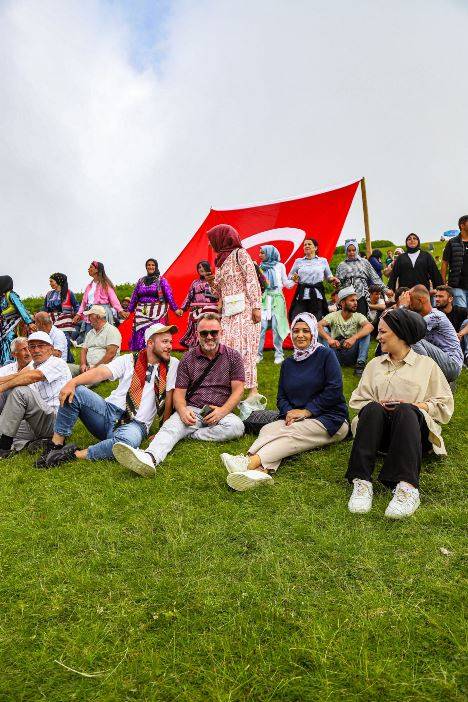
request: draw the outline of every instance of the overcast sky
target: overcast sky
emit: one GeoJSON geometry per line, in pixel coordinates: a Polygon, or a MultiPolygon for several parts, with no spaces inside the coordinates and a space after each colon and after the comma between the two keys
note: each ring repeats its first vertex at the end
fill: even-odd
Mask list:
{"type": "MultiPolygon", "coordinates": [[[[423,240],[437,239],[443,230],[455,227],[459,216],[468,212],[468,110],[467,71],[468,1],[462,0],[232,0],[151,1],[147,0],[0,0],[0,224],[2,237],[0,273],[12,274],[19,294],[45,293],[51,271],[67,272],[72,290],[84,289],[90,259],[104,260],[110,277],[117,282],[133,281],[143,273],[144,259],[154,255],[165,269],[202,221],[210,208],[279,199],[366,176],[373,238],[389,238],[400,244],[408,231],[417,231],[423,240]]],[[[363,232],[362,212],[358,195],[344,228],[344,235],[363,232]]]]}

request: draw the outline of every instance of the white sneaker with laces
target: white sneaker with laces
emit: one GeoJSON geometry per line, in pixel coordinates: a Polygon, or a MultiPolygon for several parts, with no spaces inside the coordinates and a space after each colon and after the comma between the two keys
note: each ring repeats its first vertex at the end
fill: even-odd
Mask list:
{"type": "Polygon", "coordinates": [[[249,461],[248,457],[244,455],[232,455],[228,453],[222,453],[220,456],[222,462],[229,473],[235,473],[244,472],[248,469],[248,465],[249,461]]]}
{"type": "Polygon", "coordinates": [[[283,356],[279,357],[280,356],[276,357],[275,356],[274,363],[278,365],[283,363],[284,359],[284,357],[283,356]]]}
{"type": "Polygon", "coordinates": [[[385,516],[392,519],[401,519],[412,515],[418,508],[420,504],[419,492],[416,488],[403,485],[399,482],[394,491],[394,495],[385,512],[385,516]]]}
{"type": "Polygon", "coordinates": [[[140,449],[136,449],[128,445],[121,442],[118,442],[113,445],[112,451],[115,458],[119,463],[136,473],[144,477],[154,477],[156,473],[155,463],[151,454],[140,449]]]}
{"type": "Polygon", "coordinates": [[[227,484],[236,491],[245,491],[261,485],[267,485],[272,486],[274,482],[273,478],[266,472],[259,470],[247,470],[243,472],[229,473],[226,479],[227,484]]]}
{"type": "Polygon", "coordinates": [[[348,503],[349,512],[363,514],[369,512],[372,506],[373,492],[372,482],[356,478],[353,480],[354,486],[353,491],[348,503]]]}

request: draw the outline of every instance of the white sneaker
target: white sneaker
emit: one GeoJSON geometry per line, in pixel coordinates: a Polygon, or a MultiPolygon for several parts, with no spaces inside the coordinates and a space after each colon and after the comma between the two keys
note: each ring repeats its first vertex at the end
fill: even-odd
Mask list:
{"type": "Polygon", "coordinates": [[[349,512],[363,514],[369,512],[372,506],[373,492],[372,483],[368,481],[357,478],[353,480],[354,488],[348,503],[349,512]]]}
{"type": "Polygon", "coordinates": [[[113,445],[112,451],[115,458],[119,463],[136,473],[144,477],[154,477],[156,473],[156,470],[153,458],[151,454],[140,449],[136,449],[126,444],[118,442],[113,445]]]}
{"type": "Polygon", "coordinates": [[[282,362],[284,361],[284,357],[275,357],[274,362],[274,363],[278,365],[283,363],[282,362]]]}
{"type": "Polygon", "coordinates": [[[259,356],[259,354],[256,359],[256,364],[258,364],[263,361],[263,356],[259,356]]]}
{"type": "Polygon", "coordinates": [[[398,483],[394,491],[394,495],[385,512],[385,516],[392,519],[401,519],[412,515],[418,508],[420,504],[419,492],[418,489],[398,483]]]}
{"type": "Polygon", "coordinates": [[[273,478],[268,473],[258,470],[247,470],[241,473],[239,472],[227,474],[226,482],[230,487],[237,491],[244,491],[255,488],[260,485],[268,485],[272,486],[274,482],[273,478]]]}
{"type": "Polygon", "coordinates": [[[244,472],[248,469],[248,465],[249,461],[248,457],[243,455],[232,455],[228,453],[222,453],[220,456],[222,462],[229,473],[237,473],[244,472]]]}

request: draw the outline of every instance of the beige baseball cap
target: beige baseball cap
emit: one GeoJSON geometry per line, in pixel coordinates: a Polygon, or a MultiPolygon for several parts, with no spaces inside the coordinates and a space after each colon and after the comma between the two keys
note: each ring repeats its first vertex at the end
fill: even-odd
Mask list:
{"type": "Polygon", "coordinates": [[[147,343],[150,338],[155,334],[159,334],[169,332],[173,334],[178,332],[177,326],[173,325],[164,325],[160,323],[155,323],[146,329],[144,335],[145,343],[147,343]]]}
{"type": "Polygon", "coordinates": [[[83,312],[84,315],[89,316],[90,314],[94,314],[100,317],[105,318],[106,318],[106,311],[104,307],[100,305],[92,305],[89,309],[83,312]]]}

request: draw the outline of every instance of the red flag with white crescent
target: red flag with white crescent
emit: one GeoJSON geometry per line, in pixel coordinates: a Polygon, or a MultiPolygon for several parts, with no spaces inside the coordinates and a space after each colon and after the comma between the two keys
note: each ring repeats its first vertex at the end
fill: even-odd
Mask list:
{"type": "MultiPolygon", "coordinates": [[[[296,258],[303,256],[302,245],[305,238],[315,238],[319,244],[319,255],[331,259],[355,194],[361,179],[349,183],[308,195],[265,204],[246,206],[228,209],[211,209],[207,217],[189,242],[163,275],[171,284],[177,304],[182,303],[192,282],[197,276],[196,266],[198,261],[206,259],[211,263],[214,271],[214,251],[209,247],[206,232],[214,226],[223,223],[229,224],[237,230],[244,246],[256,262],[261,245],[272,244],[280,251],[282,261],[285,265],[288,273],[296,258]]],[[[171,321],[179,327],[180,332],[174,340],[174,349],[181,349],[178,340],[185,331],[187,324],[187,314],[180,319],[171,313],[171,321]]],[[[284,291],[288,306],[294,294],[294,289],[284,291]]]]}

